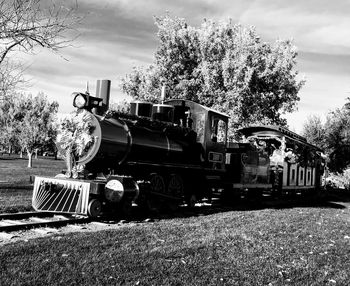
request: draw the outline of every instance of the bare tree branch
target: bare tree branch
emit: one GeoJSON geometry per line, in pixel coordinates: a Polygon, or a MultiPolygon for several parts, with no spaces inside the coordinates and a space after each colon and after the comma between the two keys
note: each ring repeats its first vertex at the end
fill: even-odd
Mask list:
{"type": "Polygon", "coordinates": [[[75,27],[81,22],[82,18],[76,14],[77,5],[71,8],[67,8],[62,6],[56,6],[53,0],[48,7],[47,2],[39,0],[0,0],[0,66],[11,51],[16,51],[33,52],[35,47],[38,46],[46,48],[56,52],[61,49],[68,46],[76,37],[71,33],[76,32],[75,27]]]}
{"type": "Polygon", "coordinates": [[[46,48],[56,53],[61,49],[70,45],[76,38],[79,35],[75,28],[81,22],[82,18],[76,14],[77,4],[70,8],[62,6],[57,6],[54,1],[38,0],[0,0],[0,99],[4,99],[16,89],[26,86],[29,82],[24,79],[23,73],[26,68],[21,64],[11,60],[11,53],[20,51],[29,53],[34,51],[36,47],[46,48]]]}

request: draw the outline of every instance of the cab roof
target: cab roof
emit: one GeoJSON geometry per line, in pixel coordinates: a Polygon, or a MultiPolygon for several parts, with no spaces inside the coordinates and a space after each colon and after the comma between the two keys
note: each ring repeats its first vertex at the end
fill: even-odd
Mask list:
{"type": "Polygon", "coordinates": [[[226,114],[215,110],[200,104],[190,100],[178,99],[172,99],[164,102],[164,104],[167,104],[175,106],[185,106],[196,110],[201,109],[209,113],[209,112],[227,118],[227,119],[231,117],[230,116],[226,114]]]}

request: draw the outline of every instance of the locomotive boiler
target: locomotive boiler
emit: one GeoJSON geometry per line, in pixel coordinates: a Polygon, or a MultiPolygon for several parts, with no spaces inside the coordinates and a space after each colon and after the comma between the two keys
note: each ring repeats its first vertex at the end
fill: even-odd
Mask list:
{"type": "MultiPolygon", "coordinates": [[[[137,118],[138,114],[133,114],[129,116],[117,114],[108,114],[103,117],[95,115],[91,117],[91,123],[95,128],[92,135],[96,139],[89,147],[87,151],[77,159],[77,164],[85,164],[87,169],[91,172],[95,173],[99,172],[108,173],[110,169],[116,172],[129,172],[135,176],[141,176],[142,170],[134,171],[126,166],[138,163],[138,165],[147,166],[148,170],[152,169],[156,170],[161,165],[181,166],[200,165],[201,148],[196,141],[196,134],[190,129],[172,125],[168,122],[151,121],[150,118],[137,118]]],[[[139,105],[140,103],[131,103],[139,105]]]]}
{"type": "Polygon", "coordinates": [[[104,212],[114,211],[129,212],[132,205],[136,204],[150,209],[159,208],[171,209],[185,202],[191,207],[203,197],[211,198],[214,192],[219,193],[224,201],[235,201],[243,195],[261,195],[265,192],[269,192],[281,194],[284,189],[294,193],[301,188],[312,190],[318,189],[322,169],[318,148],[308,143],[300,136],[283,128],[272,126],[249,127],[239,130],[245,139],[241,142],[227,143],[227,129],[229,116],[189,100],[171,99],[159,104],[138,101],[132,102],[129,113],[108,111],[110,80],[98,81],[96,98],[88,93],[75,93],[73,105],[78,109],[74,117],[61,123],[57,146],[64,155],[67,166],[66,172],[53,178],[39,176],[35,178],[33,197],[33,208],[38,211],[45,211],[75,213],[95,217],[104,212]],[[287,158],[290,153],[294,154],[294,161],[287,158]]]}

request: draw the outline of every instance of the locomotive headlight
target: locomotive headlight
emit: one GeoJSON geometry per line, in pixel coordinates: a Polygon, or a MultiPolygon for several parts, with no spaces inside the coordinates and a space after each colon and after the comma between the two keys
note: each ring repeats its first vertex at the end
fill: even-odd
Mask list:
{"type": "Polygon", "coordinates": [[[104,194],[105,192],[105,197],[108,201],[113,202],[119,202],[122,198],[124,194],[124,187],[122,183],[118,180],[117,179],[113,179],[109,181],[108,181],[105,187],[104,194]]]}
{"type": "Polygon", "coordinates": [[[78,108],[82,108],[86,106],[87,104],[87,99],[86,95],[79,93],[75,95],[73,102],[73,106],[77,107],[78,108]]]}

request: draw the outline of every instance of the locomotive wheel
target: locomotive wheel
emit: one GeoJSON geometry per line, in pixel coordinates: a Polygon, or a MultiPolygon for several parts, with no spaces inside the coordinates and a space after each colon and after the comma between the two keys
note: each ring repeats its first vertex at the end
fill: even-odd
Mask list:
{"type": "Polygon", "coordinates": [[[181,176],[177,174],[172,174],[170,177],[167,190],[168,195],[175,197],[176,198],[167,200],[166,205],[168,210],[173,211],[171,212],[176,211],[179,207],[179,200],[181,200],[184,193],[184,184],[183,180],[181,176]]]}
{"type": "Polygon", "coordinates": [[[165,192],[165,184],[164,180],[162,176],[158,174],[153,174],[151,175],[150,184],[150,188],[151,192],[160,193],[164,194],[165,192]]]}
{"type": "Polygon", "coordinates": [[[102,205],[100,201],[96,199],[94,199],[90,201],[88,205],[88,215],[93,218],[94,218],[98,217],[101,213],[102,207],[102,205]]]}
{"type": "Polygon", "coordinates": [[[156,195],[158,194],[156,193],[165,194],[166,188],[165,182],[163,177],[161,175],[157,174],[152,174],[150,180],[150,189],[151,193],[149,197],[147,199],[147,207],[149,211],[153,212],[157,212],[161,210],[164,206],[164,204],[163,199],[156,195]]]}
{"type": "Polygon", "coordinates": [[[182,179],[180,175],[174,174],[173,173],[170,177],[170,178],[167,191],[168,191],[168,194],[178,198],[181,198],[183,194],[184,190],[184,184],[182,179]]]}

